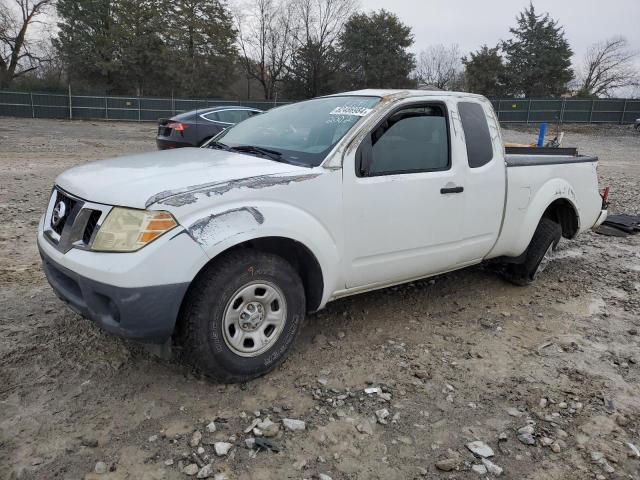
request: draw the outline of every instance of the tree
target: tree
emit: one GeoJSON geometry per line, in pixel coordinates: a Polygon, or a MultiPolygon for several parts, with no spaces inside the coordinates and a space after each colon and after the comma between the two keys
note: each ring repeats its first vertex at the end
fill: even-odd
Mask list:
{"type": "Polygon", "coordinates": [[[237,33],[234,27],[232,15],[220,0],[172,0],[166,18],[168,26],[167,45],[172,54],[170,62],[174,86],[184,95],[195,96],[220,95],[225,92],[234,79],[237,54],[236,43],[237,33]]]}
{"type": "Polygon", "coordinates": [[[414,55],[407,50],[413,43],[413,35],[410,27],[401,23],[398,16],[383,9],[369,14],[361,13],[353,15],[346,24],[340,39],[340,47],[342,59],[342,68],[345,77],[343,81],[347,88],[403,88],[415,85],[410,76],[415,66],[414,55]]]}
{"type": "Polygon", "coordinates": [[[461,71],[461,58],[458,45],[452,45],[448,47],[440,44],[430,46],[418,54],[417,64],[415,72],[416,80],[421,84],[431,85],[442,90],[450,90],[460,87],[461,71]]]}
{"type": "Polygon", "coordinates": [[[304,98],[311,98],[321,95],[331,93],[338,89],[336,75],[341,65],[338,52],[331,46],[323,48],[317,42],[309,41],[295,49],[287,69],[287,75],[285,79],[285,90],[287,97],[295,99],[304,98]]]}
{"type": "Polygon", "coordinates": [[[282,82],[287,72],[287,66],[293,54],[293,40],[295,36],[294,9],[293,5],[283,0],[253,0],[243,11],[236,15],[237,28],[239,33],[238,40],[241,52],[241,58],[248,76],[257,80],[263,88],[264,97],[270,100],[275,98],[278,84],[282,82]]]}
{"type": "Polygon", "coordinates": [[[218,0],[58,0],[59,32],[56,46],[66,67],[70,80],[76,89],[88,88],[104,90],[108,93],[127,94],[167,94],[174,89],[184,96],[222,95],[232,82],[236,72],[235,67],[237,52],[235,45],[236,36],[231,15],[223,4],[218,0]]]}
{"type": "Polygon", "coordinates": [[[59,19],[58,23],[59,31],[58,37],[54,43],[66,67],[70,81],[80,85],[103,89],[108,93],[119,93],[120,86],[117,78],[122,70],[118,53],[116,34],[118,28],[113,16],[115,0],[58,0],[56,6],[59,19]]]}
{"type": "Polygon", "coordinates": [[[125,90],[130,91],[135,87],[135,94],[141,96],[147,93],[167,93],[171,89],[165,84],[171,79],[166,65],[173,65],[173,59],[169,59],[162,35],[164,31],[165,18],[163,13],[166,2],[162,0],[121,0],[115,3],[113,10],[113,16],[117,19],[113,31],[115,38],[114,43],[119,66],[121,70],[118,74],[119,82],[125,90]]]}
{"type": "Polygon", "coordinates": [[[42,63],[35,69],[15,79],[11,87],[21,91],[33,91],[52,92],[57,93],[67,88],[66,73],[62,62],[56,52],[51,42],[51,39],[47,39],[42,46],[42,56],[48,60],[42,63]]]}
{"type": "Polygon", "coordinates": [[[502,48],[505,53],[507,64],[508,93],[515,95],[523,95],[527,97],[540,96],[558,96],[566,91],[567,84],[573,77],[571,66],[572,51],[565,37],[563,29],[547,13],[537,16],[534,7],[531,3],[517,18],[517,27],[509,30],[515,38],[502,42],[502,48]]]}
{"type": "Polygon", "coordinates": [[[287,88],[289,93],[295,97],[311,98],[335,90],[334,77],[340,66],[336,44],[347,20],[355,10],[355,0],[295,0],[294,6],[298,24],[296,42],[291,60],[287,70],[287,88]]]}
{"type": "Polygon", "coordinates": [[[637,53],[630,50],[627,40],[623,37],[613,37],[591,46],[585,56],[582,67],[579,73],[577,95],[587,97],[610,96],[617,89],[628,87],[640,86],[640,73],[634,63],[637,53]]]}
{"type": "Polygon", "coordinates": [[[499,47],[490,48],[484,44],[480,49],[469,54],[469,58],[465,57],[462,60],[465,70],[466,86],[470,92],[484,95],[488,97],[499,97],[505,94],[504,78],[506,71],[501,55],[499,53],[499,47]]]}
{"type": "Polygon", "coordinates": [[[30,28],[47,11],[53,0],[14,0],[12,5],[6,0],[0,0],[0,88],[8,88],[13,80],[37,69],[40,64],[46,60],[37,51],[37,43],[29,35],[30,28]]]}

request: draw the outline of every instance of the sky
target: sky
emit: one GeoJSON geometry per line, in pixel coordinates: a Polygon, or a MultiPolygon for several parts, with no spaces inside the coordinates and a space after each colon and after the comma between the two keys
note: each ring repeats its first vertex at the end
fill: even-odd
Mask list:
{"type": "MultiPolygon", "coordinates": [[[[361,8],[366,11],[384,8],[398,15],[402,22],[412,27],[415,38],[413,51],[418,52],[431,44],[458,44],[462,54],[474,51],[481,45],[495,46],[498,41],[509,38],[509,28],[515,26],[518,13],[528,6],[528,0],[359,0],[361,8]]],[[[576,63],[582,58],[590,45],[598,41],[617,35],[626,36],[632,49],[640,51],[640,0],[532,0],[537,12],[547,12],[563,26],[568,40],[574,52],[576,63]]]]}

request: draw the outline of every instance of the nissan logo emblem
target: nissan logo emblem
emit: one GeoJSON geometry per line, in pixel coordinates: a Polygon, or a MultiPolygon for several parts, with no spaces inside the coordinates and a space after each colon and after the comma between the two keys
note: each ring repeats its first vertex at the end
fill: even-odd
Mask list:
{"type": "Polygon", "coordinates": [[[56,204],[53,210],[51,219],[51,223],[53,227],[57,227],[62,221],[65,217],[66,213],[66,207],[65,202],[61,201],[56,204]]]}

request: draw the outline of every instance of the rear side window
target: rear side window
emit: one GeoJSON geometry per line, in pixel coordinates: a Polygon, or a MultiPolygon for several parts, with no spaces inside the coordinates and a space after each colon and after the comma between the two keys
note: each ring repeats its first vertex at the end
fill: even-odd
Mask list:
{"type": "Polygon", "coordinates": [[[205,118],[211,121],[217,122],[221,120],[220,119],[219,116],[217,112],[213,112],[202,115],[205,117],[205,118]]]}
{"type": "Polygon", "coordinates": [[[249,117],[244,110],[224,110],[218,112],[219,121],[227,123],[235,124],[240,122],[249,117]]]}
{"type": "Polygon", "coordinates": [[[449,169],[449,145],[447,121],[443,108],[439,106],[422,106],[403,109],[393,114],[374,131],[371,136],[371,149],[369,163],[369,175],[379,175],[444,170],[449,169]]]}
{"type": "Polygon", "coordinates": [[[248,118],[253,112],[246,110],[223,110],[221,111],[213,112],[206,115],[205,114],[206,118],[212,121],[225,123],[234,124],[238,123],[248,118]]]}
{"type": "Polygon", "coordinates": [[[472,168],[478,168],[490,162],[493,157],[493,150],[491,138],[484,109],[480,104],[471,102],[459,102],[458,108],[465,136],[466,146],[469,166],[472,168]]]}

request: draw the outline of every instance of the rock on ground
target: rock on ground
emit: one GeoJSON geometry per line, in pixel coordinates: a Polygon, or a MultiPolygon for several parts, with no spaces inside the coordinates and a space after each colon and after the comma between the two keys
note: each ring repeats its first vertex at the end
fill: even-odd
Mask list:
{"type": "Polygon", "coordinates": [[[292,431],[302,431],[306,429],[306,425],[304,421],[295,419],[284,418],[282,421],[283,424],[286,429],[292,431]]]}
{"type": "Polygon", "coordinates": [[[233,446],[233,444],[226,442],[217,442],[214,444],[215,454],[219,456],[223,456],[227,455],[230,450],[233,446]]]}
{"type": "Polygon", "coordinates": [[[485,443],[481,441],[474,441],[466,444],[466,447],[475,455],[482,458],[485,458],[494,456],[494,451],[485,443]]]}

